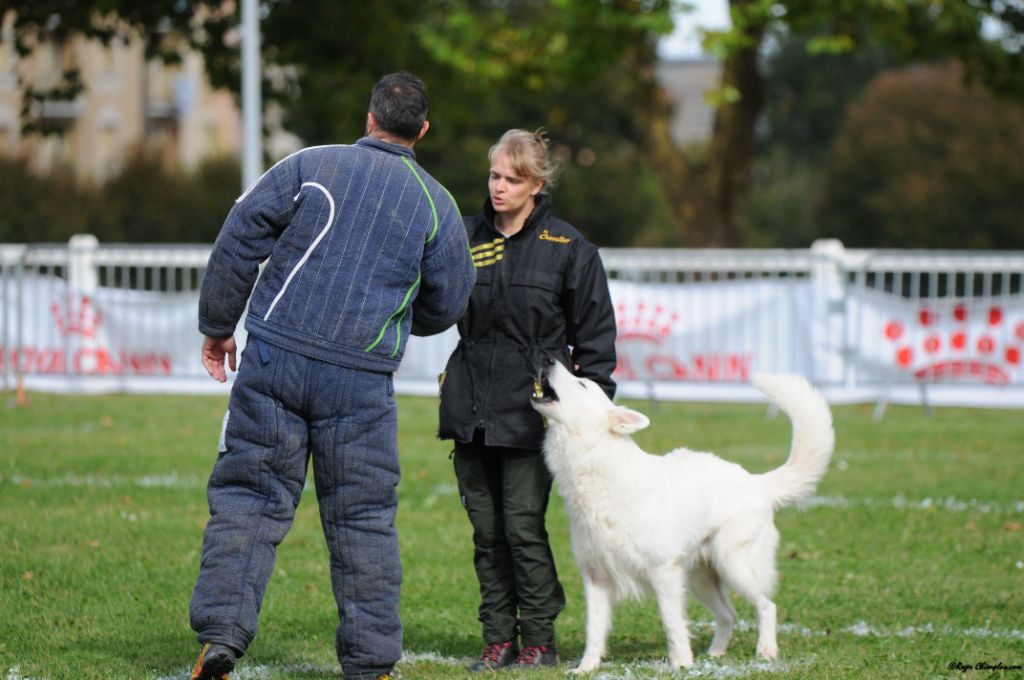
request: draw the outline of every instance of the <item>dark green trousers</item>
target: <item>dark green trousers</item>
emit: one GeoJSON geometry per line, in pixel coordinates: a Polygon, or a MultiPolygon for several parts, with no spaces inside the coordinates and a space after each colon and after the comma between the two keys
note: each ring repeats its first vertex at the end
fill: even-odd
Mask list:
{"type": "Polygon", "coordinates": [[[480,431],[472,443],[455,443],[454,464],[461,498],[473,527],[474,561],[481,594],[479,613],[485,644],[517,639],[521,632],[523,645],[546,645],[554,642],[554,621],[565,605],[564,591],[559,581],[545,526],[545,518],[552,482],[540,451],[514,448],[485,446],[480,431]]]}

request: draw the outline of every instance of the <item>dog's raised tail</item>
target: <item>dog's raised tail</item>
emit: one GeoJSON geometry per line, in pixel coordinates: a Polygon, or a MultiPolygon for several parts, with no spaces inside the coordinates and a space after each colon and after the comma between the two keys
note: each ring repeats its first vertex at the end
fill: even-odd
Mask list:
{"type": "Polygon", "coordinates": [[[763,392],[790,418],[792,425],[792,440],[788,460],[782,466],[763,475],[773,493],[775,509],[806,500],[812,495],[827,469],[834,447],[834,433],[830,408],[824,398],[803,376],[792,374],[760,374],[753,378],[754,385],[763,392]]]}

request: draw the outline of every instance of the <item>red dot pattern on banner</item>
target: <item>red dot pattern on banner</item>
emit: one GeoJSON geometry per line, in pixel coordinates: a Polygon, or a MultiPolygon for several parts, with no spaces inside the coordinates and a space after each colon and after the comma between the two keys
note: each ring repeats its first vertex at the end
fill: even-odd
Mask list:
{"type": "Polygon", "coordinates": [[[1009,381],[1008,371],[1020,366],[1022,361],[1020,342],[1024,342],[1024,321],[1018,321],[1012,327],[1008,326],[1004,309],[998,306],[972,310],[967,304],[956,304],[947,319],[963,325],[971,318],[985,321],[992,332],[980,332],[976,327],[974,334],[967,328],[954,328],[946,331],[938,327],[943,315],[935,309],[921,308],[916,316],[918,334],[912,333],[900,319],[890,319],[882,329],[885,340],[894,344],[895,362],[901,368],[935,379],[968,376],[982,377],[986,382],[1004,383],[1009,381]],[[1001,329],[1010,331],[1008,338],[1001,329]],[[1000,344],[1010,344],[1003,349],[1000,344]]]}

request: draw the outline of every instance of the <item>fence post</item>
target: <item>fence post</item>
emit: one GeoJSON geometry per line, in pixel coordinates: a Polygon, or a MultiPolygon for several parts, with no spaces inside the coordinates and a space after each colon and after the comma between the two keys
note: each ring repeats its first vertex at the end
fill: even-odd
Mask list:
{"type": "Polygon", "coordinates": [[[825,382],[835,381],[835,372],[844,377],[848,376],[848,350],[845,324],[846,314],[846,290],[841,266],[845,250],[842,243],[835,239],[821,239],[813,242],[811,246],[812,263],[811,268],[815,299],[814,324],[817,328],[815,347],[824,355],[822,363],[826,372],[825,382]]]}
{"type": "Polygon", "coordinates": [[[93,234],[75,234],[68,241],[68,282],[71,288],[83,292],[93,292],[98,286],[98,275],[95,263],[95,256],[100,244],[98,240],[93,234]]]}
{"type": "Polygon", "coordinates": [[[3,390],[10,389],[13,370],[15,385],[19,384],[21,375],[19,358],[20,354],[20,329],[23,322],[18,285],[27,247],[22,244],[0,245],[0,355],[3,376],[3,390]],[[11,365],[13,359],[15,366],[11,365]]]}

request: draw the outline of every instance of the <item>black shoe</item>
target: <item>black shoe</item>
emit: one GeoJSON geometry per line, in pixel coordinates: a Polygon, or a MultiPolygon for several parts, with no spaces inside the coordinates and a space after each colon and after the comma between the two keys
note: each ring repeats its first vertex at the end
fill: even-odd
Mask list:
{"type": "Polygon", "coordinates": [[[516,659],[514,663],[516,668],[532,668],[544,666],[553,666],[559,664],[559,659],[556,648],[554,644],[547,645],[529,645],[525,646],[516,659]]]}
{"type": "Polygon", "coordinates": [[[491,643],[487,645],[479,660],[469,666],[469,670],[473,672],[490,671],[510,666],[516,661],[518,654],[518,649],[516,643],[511,641],[507,641],[500,643],[491,643]]]}
{"type": "Polygon", "coordinates": [[[237,655],[231,648],[223,645],[207,643],[202,646],[199,657],[190,677],[190,680],[228,680],[228,673],[234,669],[237,655]]]}

